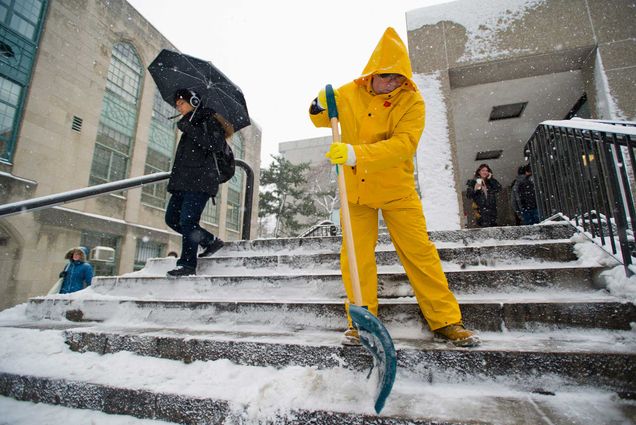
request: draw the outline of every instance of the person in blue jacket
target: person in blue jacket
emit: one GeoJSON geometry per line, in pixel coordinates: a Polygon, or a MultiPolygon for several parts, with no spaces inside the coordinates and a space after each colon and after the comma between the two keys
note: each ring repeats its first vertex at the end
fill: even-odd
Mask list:
{"type": "Polygon", "coordinates": [[[75,292],[81,290],[90,285],[93,277],[93,267],[86,261],[87,249],[83,247],[77,247],[79,248],[74,248],[67,252],[64,258],[69,261],[64,270],[60,273],[60,277],[64,279],[60,290],[60,294],[66,294],[75,292]]]}

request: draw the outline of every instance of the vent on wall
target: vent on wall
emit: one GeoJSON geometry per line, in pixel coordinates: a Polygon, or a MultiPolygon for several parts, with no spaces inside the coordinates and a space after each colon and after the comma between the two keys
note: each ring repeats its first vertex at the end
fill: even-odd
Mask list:
{"type": "Polygon", "coordinates": [[[72,123],[72,130],[78,132],[80,132],[82,127],[83,119],[80,118],[76,116],[73,116],[72,123]]]}
{"type": "Polygon", "coordinates": [[[483,160],[497,159],[501,156],[502,152],[502,150],[494,150],[490,151],[483,151],[477,152],[475,159],[476,161],[483,160]]]}
{"type": "Polygon", "coordinates": [[[489,121],[508,119],[517,118],[521,116],[528,102],[521,102],[523,103],[518,103],[503,105],[494,106],[491,111],[489,121]]]}

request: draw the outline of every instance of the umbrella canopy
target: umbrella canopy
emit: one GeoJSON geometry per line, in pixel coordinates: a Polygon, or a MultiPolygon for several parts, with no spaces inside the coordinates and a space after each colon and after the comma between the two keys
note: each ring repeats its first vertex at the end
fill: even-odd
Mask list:
{"type": "Polygon", "coordinates": [[[212,64],[206,61],[164,48],[148,67],[148,69],[158,88],[163,99],[174,107],[174,95],[178,89],[188,89],[194,91],[201,99],[200,106],[212,109],[233,125],[235,132],[251,124],[245,100],[241,89],[212,64]]]}

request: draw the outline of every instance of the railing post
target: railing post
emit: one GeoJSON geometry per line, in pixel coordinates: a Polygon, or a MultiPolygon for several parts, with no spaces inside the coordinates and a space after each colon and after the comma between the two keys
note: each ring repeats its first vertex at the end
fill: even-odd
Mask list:
{"type": "MultiPolygon", "coordinates": [[[[618,164],[614,161],[615,158],[613,150],[616,146],[606,142],[603,145],[605,153],[604,157],[608,173],[610,184],[611,205],[616,222],[617,230],[623,261],[627,276],[631,276],[633,273],[629,267],[632,263],[627,238],[627,223],[625,211],[625,206],[623,202],[623,196],[616,168],[618,164]]],[[[608,226],[613,225],[609,221],[608,226]]]]}
{"type": "Polygon", "coordinates": [[[251,221],[254,187],[254,173],[250,166],[245,162],[239,159],[235,160],[236,165],[243,169],[246,174],[246,182],[244,203],[243,220],[241,236],[243,240],[249,240],[251,231],[251,221]]]}

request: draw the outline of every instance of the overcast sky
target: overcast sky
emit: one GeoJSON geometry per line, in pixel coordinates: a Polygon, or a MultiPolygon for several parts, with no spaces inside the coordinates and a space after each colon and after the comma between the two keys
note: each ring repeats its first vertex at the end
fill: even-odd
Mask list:
{"type": "Polygon", "coordinates": [[[318,1],[282,0],[259,1],[255,0],[233,0],[229,2],[202,0],[128,0],[136,9],[182,52],[211,61],[243,89],[251,117],[262,127],[262,162],[269,163],[269,155],[278,153],[278,142],[330,135],[329,129],[315,129],[307,116],[308,105],[321,87],[328,83],[338,86],[359,76],[379,39],[388,25],[394,27],[407,45],[405,11],[442,3],[450,0],[403,0],[391,1],[365,0],[322,0],[318,1]]]}

